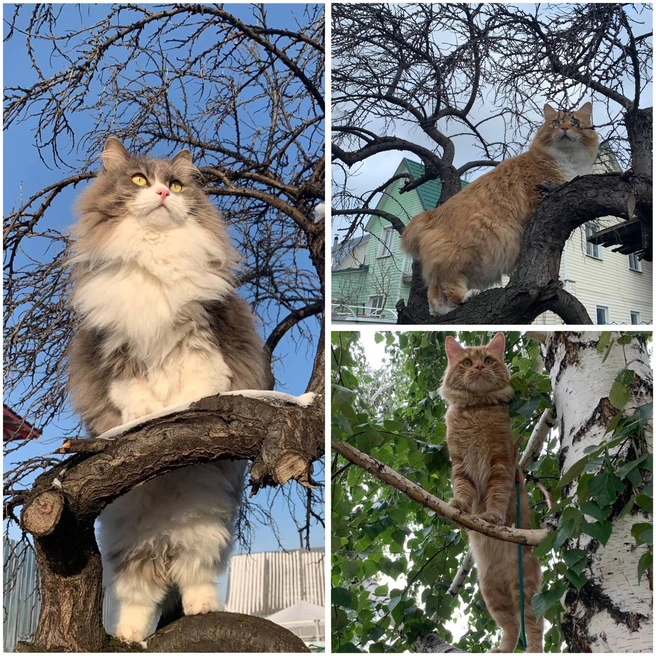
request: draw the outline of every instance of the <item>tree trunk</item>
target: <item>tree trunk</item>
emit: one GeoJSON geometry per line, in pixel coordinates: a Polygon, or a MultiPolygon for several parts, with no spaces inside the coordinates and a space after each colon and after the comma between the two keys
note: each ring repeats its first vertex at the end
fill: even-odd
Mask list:
{"type": "Polygon", "coordinates": [[[632,168],[635,174],[651,178],[653,177],[653,139],[652,135],[653,113],[653,108],[650,107],[645,109],[635,109],[625,114],[625,123],[627,130],[631,153],[631,162],[632,168]]]}
{"type": "MultiPolygon", "coordinates": [[[[564,599],[565,610],[562,619],[562,630],[570,652],[652,652],[652,597],[650,572],[646,572],[638,584],[638,563],[645,550],[645,545],[638,547],[631,533],[632,525],[639,522],[650,522],[652,518],[637,507],[620,519],[616,517],[629,499],[620,494],[609,517],[612,522],[612,533],[605,546],[584,533],[575,541],[571,540],[565,545],[587,551],[589,562],[583,573],[589,581],[579,590],[571,586],[564,599]]],[[[611,387],[618,373],[626,368],[635,372],[633,382],[629,385],[631,396],[623,411],[630,417],[634,409],[652,401],[653,381],[645,339],[636,333],[628,344],[622,345],[615,341],[611,347],[598,348],[601,332],[557,332],[548,334],[543,350],[544,360],[552,382],[554,398],[560,424],[560,464],[563,473],[584,456],[584,449],[610,439],[606,432],[609,423],[618,412],[609,399],[611,387]]],[[[637,458],[632,445],[621,445],[609,451],[611,456],[618,452],[628,460],[637,458]]],[[[652,453],[651,430],[640,438],[642,451],[652,453]]],[[[563,491],[576,498],[576,480],[563,491]]],[[[611,333],[616,341],[620,333],[611,333]]],[[[643,480],[642,486],[652,483],[643,480]]]]}

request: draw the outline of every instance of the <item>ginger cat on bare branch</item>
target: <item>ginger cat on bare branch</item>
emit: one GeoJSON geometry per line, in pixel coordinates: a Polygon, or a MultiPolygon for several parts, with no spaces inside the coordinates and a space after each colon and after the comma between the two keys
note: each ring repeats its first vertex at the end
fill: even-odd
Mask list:
{"type": "Polygon", "coordinates": [[[500,283],[502,275],[510,275],[516,266],[520,252],[524,228],[543,197],[543,184],[561,185],[577,176],[589,174],[597,154],[599,139],[592,126],[592,105],[588,102],[575,112],[557,111],[547,103],[544,108],[544,120],[527,152],[502,162],[496,168],[477,179],[437,208],[423,212],[413,218],[402,234],[402,248],[421,262],[423,277],[428,287],[429,312],[434,315],[446,314],[484,289],[500,283]]]}
{"type": "MultiPolygon", "coordinates": [[[[517,464],[517,451],[512,437],[508,403],[514,395],[508,370],[504,362],[505,339],[500,332],[486,346],[464,348],[452,336],[447,336],[445,346],[448,363],[440,393],[449,405],[446,415],[447,444],[452,467],[453,506],[487,521],[508,526],[517,526],[515,475],[517,464]]],[[[475,531],[469,531],[469,540],[477,569],[480,588],[488,610],[503,633],[499,648],[491,651],[509,653],[514,652],[520,633],[520,595],[517,544],[488,537],[475,531]]],[[[531,603],[533,595],[541,588],[541,571],[538,559],[532,555],[531,547],[523,547],[524,610],[528,652],[543,652],[543,620],[535,617],[531,603]]],[[[530,528],[528,500],[522,475],[520,471],[520,508],[522,528],[530,528]]]]}

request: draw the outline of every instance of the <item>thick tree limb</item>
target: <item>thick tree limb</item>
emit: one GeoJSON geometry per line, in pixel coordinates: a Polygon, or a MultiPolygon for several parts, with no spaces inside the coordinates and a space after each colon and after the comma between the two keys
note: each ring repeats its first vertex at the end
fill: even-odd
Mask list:
{"type": "Polygon", "coordinates": [[[480,519],[474,515],[458,510],[423,489],[384,464],[343,441],[336,439],[332,439],[332,449],[348,460],[361,467],[377,478],[391,485],[402,492],[411,499],[432,510],[440,517],[453,521],[464,528],[476,531],[488,536],[506,541],[529,546],[536,546],[551,532],[546,529],[531,530],[510,528],[505,526],[495,525],[480,519]]]}
{"type": "Polygon", "coordinates": [[[237,613],[218,612],[209,614],[183,617],[161,629],[148,639],[146,651],[165,653],[185,652],[254,653],[293,653],[310,651],[299,637],[281,626],[266,619],[237,613]]]}
{"type": "MultiPolygon", "coordinates": [[[[298,399],[270,392],[245,391],[239,394],[227,394],[204,398],[181,411],[126,425],[125,430],[110,431],[94,440],[94,450],[72,456],[39,476],[25,498],[21,520],[24,529],[33,535],[41,583],[42,610],[33,646],[43,651],[99,651],[107,648],[107,639],[101,625],[102,565],[94,533],[94,520],[106,505],[138,484],[176,468],[228,458],[253,460],[251,482],[254,489],[267,485],[282,484],[293,478],[303,485],[312,486],[312,462],[322,456],[324,445],[323,395],[319,394],[298,399]],[[97,450],[102,442],[106,443],[102,450],[97,450]]],[[[182,628],[174,642],[163,642],[161,651],[173,650],[174,643],[180,647],[177,651],[220,651],[212,641],[223,632],[219,626],[200,633],[182,628]],[[208,649],[190,646],[195,641],[208,649]]],[[[323,380],[323,359],[318,355],[310,387],[323,380]]],[[[290,643],[277,649],[270,645],[259,650],[254,642],[247,646],[249,651],[296,651],[290,643]]],[[[214,618],[192,620],[210,625],[214,618]]],[[[242,629],[239,638],[248,640],[242,629]]]]}
{"type": "Polygon", "coordinates": [[[588,221],[605,216],[631,218],[633,207],[638,216],[650,220],[652,209],[652,180],[645,177],[611,173],[577,177],[547,196],[536,211],[525,229],[519,262],[506,287],[487,290],[444,316],[434,317],[429,314],[427,304],[407,309],[402,300],[397,304],[398,324],[529,324],[543,311],[554,311],[569,324],[592,324],[582,304],[570,294],[563,290],[559,281],[559,270],[562,252],[568,238],[574,230],[588,221]]]}

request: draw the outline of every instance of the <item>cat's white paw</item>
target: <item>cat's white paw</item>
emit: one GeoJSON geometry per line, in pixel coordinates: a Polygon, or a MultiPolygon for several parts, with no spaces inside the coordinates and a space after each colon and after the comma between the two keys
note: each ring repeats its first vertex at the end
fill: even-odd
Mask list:
{"type": "Polygon", "coordinates": [[[183,601],[183,609],[185,615],[193,615],[204,614],[221,610],[218,598],[215,596],[206,596],[183,601]]]}
{"type": "Polygon", "coordinates": [[[142,642],[146,636],[146,630],[142,624],[131,624],[133,623],[123,621],[116,626],[114,634],[117,638],[124,642],[142,642]]]}
{"type": "Polygon", "coordinates": [[[465,294],[462,299],[462,303],[466,302],[470,299],[480,294],[482,290],[476,289],[469,289],[465,294]]]}
{"type": "Polygon", "coordinates": [[[429,304],[429,313],[433,316],[442,316],[448,314],[453,308],[448,305],[436,304],[429,304]]]}
{"type": "Polygon", "coordinates": [[[155,413],[164,408],[164,404],[155,399],[143,399],[123,409],[122,414],[122,423],[127,423],[135,420],[150,414],[155,413]]]}

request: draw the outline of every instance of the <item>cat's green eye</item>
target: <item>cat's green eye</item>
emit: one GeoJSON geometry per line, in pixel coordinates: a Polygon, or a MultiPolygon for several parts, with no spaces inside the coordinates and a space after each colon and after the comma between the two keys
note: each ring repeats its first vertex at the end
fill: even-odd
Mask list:
{"type": "Polygon", "coordinates": [[[552,122],[552,127],[554,127],[555,128],[560,126],[561,122],[561,121],[557,119],[552,122]]]}
{"type": "Polygon", "coordinates": [[[571,117],[571,122],[573,126],[578,128],[581,124],[579,120],[575,118],[571,117]]]}
{"type": "Polygon", "coordinates": [[[463,359],[463,364],[465,367],[469,367],[472,365],[472,361],[468,358],[467,357],[464,361],[463,359]]]}
{"type": "Polygon", "coordinates": [[[143,187],[147,186],[148,182],[146,178],[142,175],[141,174],[137,174],[131,177],[132,182],[139,186],[143,187]]]}
{"type": "Polygon", "coordinates": [[[183,187],[181,183],[177,181],[172,181],[169,186],[170,190],[174,192],[174,193],[178,193],[182,191],[183,187]]]}
{"type": "Polygon", "coordinates": [[[483,364],[490,365],[493,363],[493,359],[490,357],[486,357],[483,364]]]}

